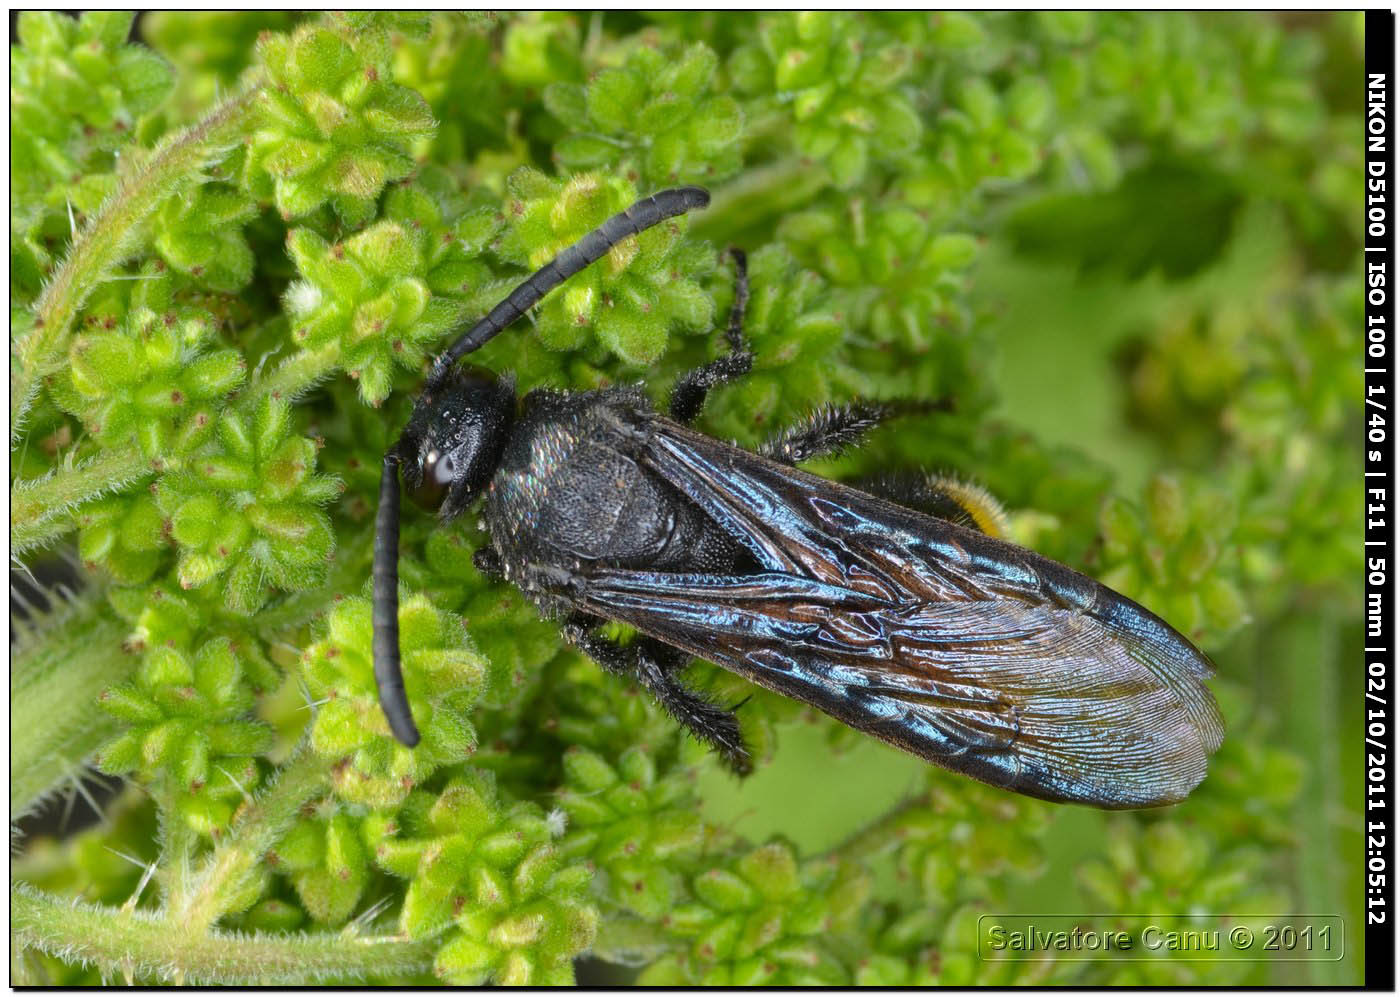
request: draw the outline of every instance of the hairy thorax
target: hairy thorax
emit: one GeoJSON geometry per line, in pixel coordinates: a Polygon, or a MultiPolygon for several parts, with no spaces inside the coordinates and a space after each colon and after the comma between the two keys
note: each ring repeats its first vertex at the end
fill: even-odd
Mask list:
{"type": "Polygon", "coordinates": [[[538,564],[575,571],[595,565],[680,571],[723,570],[733,563],[733,545],[697,507],[638,461],[628,427],[657,418],[640,394],[627,388],[571,395],[538,390],[525,397],[522,414],[486,497],[485,516],[494,544],[509,575],[524,577],[538,564]]]}

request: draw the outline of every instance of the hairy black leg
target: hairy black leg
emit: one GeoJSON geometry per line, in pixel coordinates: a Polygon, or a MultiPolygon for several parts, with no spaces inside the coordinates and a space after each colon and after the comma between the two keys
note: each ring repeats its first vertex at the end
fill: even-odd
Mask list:
{"type": "Polygon", "coordinates": [[[732,352],[739,352],[747,350],[743,335],[743,325],[749,297],[749,287],[746,251],[736,247],[730,247],[728,252],[735,265],[735,282],[734,297],[725,334],[727,342],[732,352]]]}
{"type": "Polygon", "coordinates": [[[753,355],[746,351],[730,353],[702,366],[683,373],[673,389],[668,413],[672,419],[683,424],[691,423],[700,413],[709,390],[746,374],[752,369],[753,355]]]}
{"type": "Polygon", "coordinates": [[[474,567],[484,577],[492,581],[500,581],[505,579],[504,568],[500,556],[493,546],[488,545],[482,547],[475,551],[472,557],[474,567]]]}
{"type": "Polygon", "coordinates": [[[694,420],[702,409],[709,390],[746,374],[752,369],[754,356],[744,343],[742,328],[749,293],[746,255],[741,249],[732,248],[728,251],[734,261],[736,274],[734,299],[725,336],[730,349],[729,353],[709,363],[682,374],[672,391],[668,413],[674,421],[687,424],[694,420]]]}
{"type": "Polygon", "coordinates": [[[1003,537],[1008,533],[1005,514],[1000,505],[986,490],[977,485],[950,477],[934,476],[910,472],[895,472],[849,481],[853,487],[884,498],[903,506],[992,536],[1003,537]]]}
{"type": "Polygon", "coordinates": [[[844,406],[823,406],[806,419],[759,446],[757,453],[785,464],[797,464],[817,457],[834,455],[855,444],[868,432],[887,420],[898,416],[951,410],[951,402],[946,400],[926,401],[901,400],[885,402],[859,400],[844,406]]]}
{"type": "Polygon", "coordinates": [[[641,648],[637,656],[637,678],[658,700],[668,713],[699,739],[716,750],[732,771],[741,776],[752,772],[752,758],[744,742],[735,713],[703,698],[685,686],[651,655],[641,648]]]}
{"type": "Polygon", "coordinates": [[[692,661],[692,656],[683,651],[651,638],[638,636],[633,642],[644,644],[648,654],[654,658],[665,673],[670,674],[684,669],[692,661]]]}
{"type": "Polygon", "coordinates": [[[737,719],[732,711],[716,706],[683,685],[672,673],[687,660],[683,653],[647,638],[639,638],[629,645],[622,645],[597,633],[596,628],[601,621],[583,614],[573,614],[561,627],[561,634],[566,641],[581,650],[606,670],[634,680],[654,696],[666,711],[695,737],[714,748],[736,774],[745,775],[752,771],[751,758],[742,738],[737,719]]]}

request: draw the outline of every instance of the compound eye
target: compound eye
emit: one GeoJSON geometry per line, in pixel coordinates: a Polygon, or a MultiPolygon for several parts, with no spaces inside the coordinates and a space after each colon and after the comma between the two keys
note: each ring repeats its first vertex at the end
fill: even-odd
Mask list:
{"type": "Polygon", "coordinates": [[[429,473],[438,487],[444,489],[448,487],[456,477],[457,471],[455,459],[451,453],[441,455],[435,460],[429,473]]]}
{"type": "Polygon", "coordinates": [[[442,504],[455,469],[455,462],[450,454],[443,454],[434,448],[425,455],[422,468],[421,483],[411,491],[412,500],[421,507],[430,510],[437,510],[442,504]]]}

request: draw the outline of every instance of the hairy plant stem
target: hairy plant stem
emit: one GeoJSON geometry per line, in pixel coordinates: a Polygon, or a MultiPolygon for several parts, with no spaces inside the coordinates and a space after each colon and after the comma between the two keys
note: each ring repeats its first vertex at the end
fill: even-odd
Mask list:
{"type": "Polygon", "coordinates": [[[221,916],[233,910],[266,853],[288,829],[305,801],[329,785],[330,773],[326,761],[312,753],[304,743],[280,769],[273,783],[244,805],[235,818],[227,836],[184,884],[180,893],[171,895],[171,914],[183,930],[200,933],[211,927],[221,916]]]}
{"type": "Polygon", "coordinates": [[[327,980],[361,979],[370,976],[415,976],[431,971],[435,941],[413,941],[397,936],[361,936],[353,932],[269,935],[177,930],[173,914],[162,915],[140,910],[123,911],[55,896],[18,883],[11,892],[11,928],[13,941],[63,958],[95,966],[105,974],[196,984],[272,984],[327,980]]]}
{"type": "Polygon", "coordinates": [[[168,792],[155,795],[158,821],[159,859],[156,872],[156,881],[160,890],[162,907],[169,909],[174,905],[175,898],[189,896],[195,856],[200,845],[200,836],[175,808],[175,803],[168,792]]]}
{"type": "Polygon", "coordinates": [[[73,468],[60,470],[41,478],[14,482],[11,489],[11,557],[23,555],[62,535],[73,526],[68,514],[82,504],[137,482],[154,473],[154,462],[146,457],[134,445],[126,449],[104,452],[73,468]]]}
{"type": "Polygon", "coordinates": [[[340,368],[341,344],[336,342],[317,350],[302,350],[280,361],[273,370],[253,383],[245,394],[246,404],[250,406],[265,397],[270,395],[288,402],[293,401],[336,372],[340,368]]]}
{"type": "Polygon", "coordinates": [[[255,87],[226,100],[190,127],[166,136],[135,169],[119,178],[117,188],[74,241],[68,255],[45,286],[34,306],[34,328],[12,346],[10,415],[12,447],[22,432],[24,421],[36,393],[39,379],[50,371],[64,348],[81,307],[110,270],[138,248],[145,223],[163,201],[186,183],[196,180],[214,149],[234,142],[254,105],[255,87]]]}
{"type": "Polygon", "coordinates": [[[844,841],[834,850],[834,854],[852,861],[862,862],[878,857],[896,846],[906,839],[909,817],[929,805],[928,793],[921,793],[902,802],[844,841]]]}
{"type": "Polygon", "coordinates": [[[92,589],[23,625],[11,659],[10,707],[13,733],[10,762],[11,818],[23,814],[47,793],[82,774],[84,761],[102,744],[122,731],[124,723],[100,710],[95,693],[102,688],[122,682],[135,670],[140,658],[119,651],[126,626],[109,608],[99,589],[92,589]]]}

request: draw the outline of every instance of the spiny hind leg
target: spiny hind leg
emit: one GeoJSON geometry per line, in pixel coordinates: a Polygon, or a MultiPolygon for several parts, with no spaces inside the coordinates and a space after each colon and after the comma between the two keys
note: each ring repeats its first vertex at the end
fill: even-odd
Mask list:
{"type": "Polygon", "coordinates": [[[695,737],[715,750],[735,773],[742,776],[752,772],[751,756],[743,741],[735,712],[715,705],[686,687],[674,674],[688,660],[684,653],[648,638],[640,637],[627,646],[611,640],[596,631],[602,620],[583,614],[573,614],[560,629],[565,640],[586,654],[606,670],[635,681],[653,695],[666,711],[695,737]]]}
{"type": "Polygon", "coordinates": [[[683,424],[692,422],[702,409],[709,390],[749,373],[752,368],[754,357],[744,342],[743,323],[749,293],[746,255],[741,249],[731,248],[729,254],[734,261],[736,273],[734,299],[725,336],[731,352],[711,362],[683,373],[672,390],[668,412],[672,419],[683,424]]]}
{"type": "Polygon", "coordinates": [[[893,417],[951,410],[951,402],[947,400],[926,401],[912,400],[878,401],[858,400],[842,406],[822,406],[805,419],[760,445],[756,451],[761,455],[785,464],[796,464],[823,456],[832,456],[858,443],[864,435],[893,417]]]}

